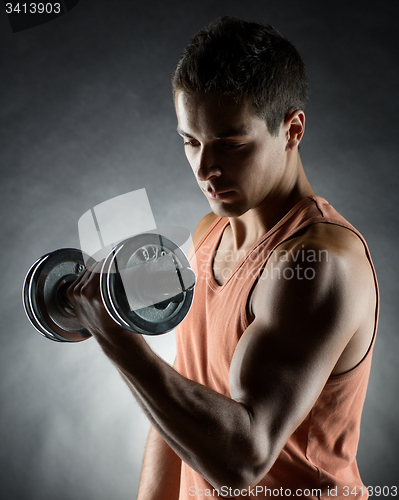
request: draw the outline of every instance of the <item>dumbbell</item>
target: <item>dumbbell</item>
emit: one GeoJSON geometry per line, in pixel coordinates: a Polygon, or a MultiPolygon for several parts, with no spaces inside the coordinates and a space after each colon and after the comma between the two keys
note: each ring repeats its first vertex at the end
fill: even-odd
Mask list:
{"type": "MultiPolygon", "coordinates": [[[[155,335],[166,333],[175,328],[186,316],[192,303],[195,281],[195,275],[183,251],[174,243],[163,235],[152,233],[143,233],[127,239],[116,245],[104,260],[100,272],[100,290],[103,303],[108,313],[117,324],[126,329],[140,334],[155,335]]],[[[77,342],[88,339],[92,336],[79,322],[67,297],[68,288],[88,266],[96,261],[80,250],[71,248],[64,248],[44,255],[31,266],[24,280],[22,298],[25,311],[33,327],[46,338],[59,342],[77,342]]]]}

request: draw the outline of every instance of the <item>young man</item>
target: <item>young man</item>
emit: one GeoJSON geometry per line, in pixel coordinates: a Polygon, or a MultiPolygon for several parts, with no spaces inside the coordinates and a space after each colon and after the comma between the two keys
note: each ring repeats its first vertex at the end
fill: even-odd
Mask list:
{"type": "Polygon", "coordinates": [[[198,272],[194,301],[189,314],[177,330],[177,359],[173,369],[153,353],[141,336],[130,333],[115,325],[104,310],[98,290],[98,265],[83,274],[69,294],[80,319],[119,370],[153,425],[147,443],[138,500],[167,500],[212,497],[351,498],[368,498],[355,463],[361,413],[367,386],[378,313],[378,289],[373,266],[363,237],[323,199],[315,195],[304,173],[298,149],[304,132],[307,85],[305,67],[295,48],[273,28],[223,17],[195,36],[183,54],[172,80],[179,134],[183,137],[185,152],[199,186],[208,199],[212,212],[201,221],[194,235],[194,249],[198,272]]]}

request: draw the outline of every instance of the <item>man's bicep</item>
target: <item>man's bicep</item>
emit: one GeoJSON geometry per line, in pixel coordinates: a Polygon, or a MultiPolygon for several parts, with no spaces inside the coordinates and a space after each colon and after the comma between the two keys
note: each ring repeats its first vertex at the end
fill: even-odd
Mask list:
{"type": "MultiPolygon", "coordinates": [[[[246,405],[252,415],[253,429],[256,439],[261,443],[267,443],[269,458],[274,460],[288,438],[305,418],[313,406],[344,349],[356,329],[356,315],[351,307],[348,295],[352,293],[347,286],[345,272],[341,260],[337,260],[326,266],[316,262],[313,267],[315,274],[314,280],[305,280],[294,277],[276,282],[268,281],[261,289],[262,293],[255,309],[255,319],[241,337],[233,357],[230,372],[230,392],[232,398],[246,405]]],[[[287,269],[296,270],[290,263],[283,263],[280,269],[282,273],[287,269]]]]}

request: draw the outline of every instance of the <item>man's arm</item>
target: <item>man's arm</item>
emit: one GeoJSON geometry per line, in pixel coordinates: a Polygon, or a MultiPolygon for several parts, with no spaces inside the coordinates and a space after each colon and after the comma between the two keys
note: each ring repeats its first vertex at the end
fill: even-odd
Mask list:
{"type": "MultiPolygon", "coordinates": [[[[144,457],[137,500],[163,500],[167,498],[170,500],[178,499],[179,493],[181,466],[181,459],[170,447],[153,427],[151,427],[148,438],[144,457]]],[[[194,254],[195,248],[216,217],[213,213],[209,213],[199,223],[193,236],[191,245],[188,254],[189,259],[194,254]]]]}
{"type": "Polygon", "coordinates": [[[143,464],[137,500],[163,500],[166,498],[169,500],[177,500],[179,496],[180,477],[181,467],[181,460],[153,427],[151,427],[148,438],[146,448],[143,464]]]}
{"type": "Polygon", "coordinates": [[[296,250],[319,251],[318,242],[302,240],[292,243],[292,253],[267,264],[264,275],[279,268],[281,276],[293,276],[289,279],[261,279],[253,309],[255,319],[241,337],[232,360],[230,372],[230,398],[182,376],[155,354],[142,337],[117,327],[103,310],[98,287],[98,269],[86,272],[73,287],[70,296],[80,321],[95,336],[105,353],[124,376],[137,400],[158,432],[181,459],[217,488],[228,486],[241,489],[257,483],[271,467],[288,438],[310,411],[346,346],[364,323],[364,318],[375,292],[369,264],[363,250],[353,247],[351,238],[342,239],[327,246],[330,255],[327,262],[302,262],[296,250]],[[301,264],[314,272],[314,280],[300,279],[294,270],[301,264]]]}

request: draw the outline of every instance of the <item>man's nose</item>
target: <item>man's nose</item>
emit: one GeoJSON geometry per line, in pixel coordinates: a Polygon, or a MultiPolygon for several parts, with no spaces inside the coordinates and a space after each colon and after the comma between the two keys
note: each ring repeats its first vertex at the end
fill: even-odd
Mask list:
{"type": "Polygon", "coordinates": [[[198,157],[198,162],[196,166],[195,173],[197,180],[201,181],[205,181],[213,177],[221,175],[221,170],[218,164],[217,157],[211,148],[203,146],[198,157]]]}

